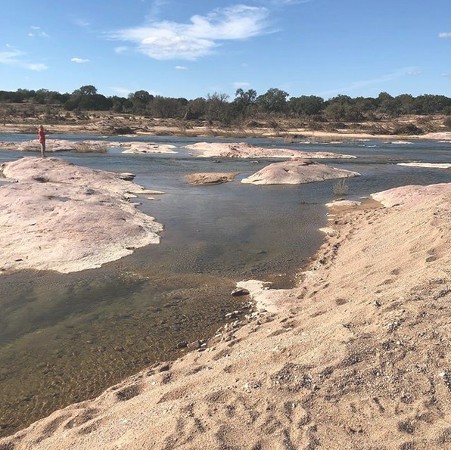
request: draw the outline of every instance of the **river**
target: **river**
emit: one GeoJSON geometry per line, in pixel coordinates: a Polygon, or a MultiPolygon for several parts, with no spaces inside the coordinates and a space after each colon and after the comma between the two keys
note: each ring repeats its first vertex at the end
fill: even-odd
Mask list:
{"type": "MultiPolygon", "coordinates": [[[[97,269],[62,275],[53,272],[25,271],[2,275],[0,279],[0,435],[8,435],[60,407],[95,396],[107,387],[155,362],[176,358],[186,350],[177,348],[179,343],[209,338],[226,320],[226,314],[236,310],[246,310],[248,304],[229,295],[239,280],[260,279],[273,282],[274,287],[288,287],[293,284],[297,270],[307,264],[322,243],[323,236],[318,230],[327,223],[325,203],[334,199],[335,180],[294,186],[256,186],[239,183],[240,179],[255,172],[274,160],[245,160],[192,157],[184,146],[200,139],[176,137],[107,137],[87,135],[52,135],[53,138],[75,140],[89,139],[157,142],[177,145],[177,154],[146,155],[122,154],[119,147],[104,153],[81,154],[66,152],[55,155],[77,164],[97,169],[136,173],[135,182],[147,188],[165,192],[154,200],[140,199],[139,208],[164,225],[160,244],[138,249],[131,255],[97,269]],[[211,186],[191,186],[186,183],[184,175],[207,171],[240,173],[233,183],[211,186]]],[[[405,167],[395,163],[412,161],[451,163],[451,146],[449,142],[417,141],[410,144],[388,143],[376,140],[335,143],[285,143],[281,140],[246,139],[251,145],[353,154],[357,159],[324,161],[334,166],[359,172],[363,176],[349,179],[348,199],[359,199],[375,192],[400,185],[451,182],[451,170],[405,167]]],[[[0,151],[0,163],[36,154],[12,151],[0,151]]],[[[0,141],[26,141],[35,136],[15,134],[0,134],[0,141]]]]}

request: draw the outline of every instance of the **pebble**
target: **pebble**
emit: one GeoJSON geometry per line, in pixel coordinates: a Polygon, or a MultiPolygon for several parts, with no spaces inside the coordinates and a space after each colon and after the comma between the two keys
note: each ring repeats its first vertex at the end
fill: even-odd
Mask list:
{"type": "Polygon", "coordinates": [[[231,293],[232,296],[242,296],[249,295],[250,293],[247,289],[241,288],[235,288],[231,293]]]}

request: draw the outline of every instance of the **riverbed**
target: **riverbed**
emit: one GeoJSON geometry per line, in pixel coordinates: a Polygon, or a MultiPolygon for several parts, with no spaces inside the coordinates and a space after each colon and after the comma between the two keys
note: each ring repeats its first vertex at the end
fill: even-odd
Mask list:
{"type": "MultiPolygon", "coordinates": [[[[256,186],[241,184],[240,179],[257,171],[274,160],[232,160],[213,158],[195,158],[182,146],[200,141],[196,139],[169,137],[117,137],[56,135],[50,137],[78,140],[85,139],[164,142],[176,146],[177,154],[147,155],[122,154],[120,148],[114,148],[103,154],[79,154],[66,152],[55,155],[74,163],[98,169],[136,174],[135,182],[149,189],[165,192],[153,200],[137,199],[140,209],[165,225],[160,244],[136,250],[134,254],[96,269],[64,275],[48,272],[25,271],[2,275],[0,281],[0,435],[7,435],[62,406],[94,396],[110,385],[154,362],[179,357],[184,351],[179,344],[208,338],[227,321],[227,313],[237,310],[244,314],[248,306],[246,299],[236,299],[230,295],[238,280],[259,279],[271,281],[276,288],[288,287],[294,284],[296,272],[308,263],[322,243],[323,236],[319,229],[327,223],[325,203],[335,199],[334,180],[297,186],[256,186]],[[234,182],[213,186],[191,186],[186,183],[185,174],[208,172],[238,172],[234,182]]],[[[330,165],[359,172],[362,176],[347,181],[349,199],[359,199],[377,191],[408,184],[428,184],[451,181],[451,170],[398,166],[399,162],[451,163],[451,143],[424,141],[407,144],[375,140],[338,143],[285,143],[276,140],[248,139],[253,145],[352,154],[357,159],[324,161],[330,165]]],[[[37,154],[3,150],[0,154],[0,163],[37,154]]],[[[35,136],[2,134],[0,140],[28,141],[35,136]]]]}

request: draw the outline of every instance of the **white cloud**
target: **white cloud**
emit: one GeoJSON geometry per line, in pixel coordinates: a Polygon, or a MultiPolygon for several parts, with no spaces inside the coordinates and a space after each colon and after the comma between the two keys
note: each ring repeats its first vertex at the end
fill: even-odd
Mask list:
{"type": "Polygon", "coordinates": [[[71,58],[71,62],[73,62],[78,64],[82,64],[90,62],[90,60],[88,59],[81,58],[75,57],[73,58],[71,58]]]}
{"type": "Polygon", "coordinates": [[[73,21],[75,24],[76,25],[82,28],[87,28],[91,26],[91,23],[83,18],[77,17],[79,18],[74,18],[73,21]]]}
{"type": "Polygon", "coordinates": [[[363,88],[364,87],[376,85],[382,85],[387,82],[393,80],[401,78],[407,76],[418,75],[422,73],[415,67],[407,67],[398,70],[394,72],[386,74],[376,78],[365,80],[356,81],[345,87],[339,89],[335,89],[322,92],[317,95],[324,97],[332,97],[336,95],[342,94],[363,88]]]}
{"type": "Polygon", "coordinates": [[[111,38],[134,43],[138,51],[154,59],[161,60],[178,59],[195,60],[210,54],[219,46],[221,41],[234,40],[243,40],[263,34],[267,32],[267,24],[268,10],[263,7],[255,7],[243,5],[236,5],[225,8],[219,8],[215,9],[205,16],[196,15],[191,17],[189,23],[178,23],[169,21],[151,22],[148,26],[137,27],[120,30],[111,34],[111,38]]]}
{"type": "Polygon", "coordinates": [[[442,77],[450,78],[451,80],[451,73],[444,73],[443,72],[442,77]]]}
{"type": "Polygon", "coordinates": [[[28,34],[29,37],[41,37],[48,38],[49,36],[48,34],[39,27],[35,26],[31,26],[30,28],[31,30],[28,34]]]}
{"type": "Polygon", "coordinates": [[[28,70],[37,71],[43,71],[49,69],[46,65],[42,63],[32,63],[22,59],[26,54],[20,50],[14,49],[8,45],[7,48],[11,49],[7,51],[0,51],[0,64],[23,68],[28,70]]]}
{"type": "Polygon", "coordinates": [[[272,4],[278,5],[279,6],[283,6],[295,4],[299,4],[308,3],[312,1],[313,0],[270,0],[272,4]]]}
{"type": "Polygon", "coordinates": [[[451,38],[451,32],[442,32],[441,34],[440,32],[438,36],[441,38],[451,38]]]}
{"type": "Polygon", "coordinates": [[[154,0],[152,3],[150,10],[147,16],[148,20],[156,20],[160,15],[163,8],[168,4],[168,0],[154,0]]]}
{"type": "Polygon", "coordinates": [[[248,82],[242,82],[238,81],[233,83],[233,87],[236,89],[249,87],[250,85],[250,83],[248,82]]]}
{"type": "Polygon", "coordinates": [[[182,66],[179,65],[175,66],[175,69],[178,70],[187,70],[189,69],[185,66],[182,66]]]}
{"type": "Polygon", "coordinates": [[[132,91],[132,90],[127,88],[121,87],[111,87],[110,90],[114,93],[118,95],[123,97],[127,97],[132,91]]]}
{"type": "Polygon", "coordinates": [[[25,68],[29,70],[36,71],[44,71],[48,69],[48,66],[42,63],[27,63],[23,62],[22,64],[21,62],[21,67],[25,68]]]}
{"type": "Polygon", "coordinates": [[[125,53],[128,49],[128,47],[124,46],[119,46],[114,49],[114,50],[117,54],[121,54],[125,53]]]}

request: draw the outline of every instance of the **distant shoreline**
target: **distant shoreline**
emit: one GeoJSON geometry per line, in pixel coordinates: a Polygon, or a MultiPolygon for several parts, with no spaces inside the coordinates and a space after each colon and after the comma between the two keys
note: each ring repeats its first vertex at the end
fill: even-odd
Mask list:
{"type": "MultiPolygon", "coordinates": [[[[249,128],[226,127],[160,119],[149,120],[132,116],[128,119],[112,117],[107,123],[100,118],[68,124],[43,124],[47,131],[48,135],[57,134],[99,134],[109,136],[167,136],[201,138],[223,138],[240,139],[255,138],[282,139],[287,143],[305,143],[309,140],[320,142],[355,140],[382,140],[386,141],[421,140],[451,140],[451,131],[444,130],[417,135],[389,134],[375,134],[362,131],[354,124],[346,124],[347,128],[333,131],[315,130],[304,128],[295,127],[288,123],[279,129],[269,127],[249,128]]],[[[39,121],[33,118],[33,123],[19,123],[15,122],[0,124],[0,133],[35,134],[39,121]]]]}

